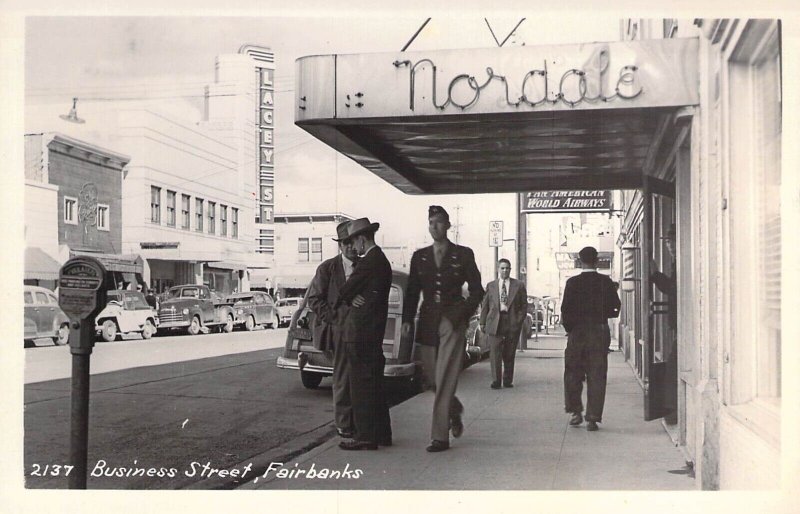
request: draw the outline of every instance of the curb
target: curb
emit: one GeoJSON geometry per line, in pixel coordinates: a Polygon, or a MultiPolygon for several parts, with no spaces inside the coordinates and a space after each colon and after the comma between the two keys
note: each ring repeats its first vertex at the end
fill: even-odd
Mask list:
{"type": "Polygon", "coordinates": [[[336,433],[333,420],[279,446],[256,455],[237,464],[224,468],[229,471],[242,469],[249,465],[250,469],[246,477],[236,477],[223,478],[219,477],[207,478],[186,486],[181,489],[196,490],[231,490],[243,487],[263,475],[272,463],[277,462],[286,463],[322,445],[331,439],[336,433]]]}

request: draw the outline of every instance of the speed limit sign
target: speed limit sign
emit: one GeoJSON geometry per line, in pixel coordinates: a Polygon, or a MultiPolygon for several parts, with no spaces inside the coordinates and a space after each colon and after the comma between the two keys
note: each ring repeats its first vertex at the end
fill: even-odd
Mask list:
{"type": "Polygon", "coordinates": [[[502,246],[503,240],[503,221],[490,221],[489,240],[489,247],[498,247],[502,246]]]}

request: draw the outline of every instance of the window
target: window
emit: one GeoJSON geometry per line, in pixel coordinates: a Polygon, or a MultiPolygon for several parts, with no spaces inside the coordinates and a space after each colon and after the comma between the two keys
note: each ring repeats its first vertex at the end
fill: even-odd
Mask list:
{"type": "Polygon", "coordinates": [[[196,198],[195,216],[196,222],[195,230],[199,232],[203,232],[203,208],[204,200],[200,198],[196,198]]]}
{"type": "Polygon", "coordinates": [[[220,205],[220,236],[227,236],[227,209],[228,209],[226,205],[220,205]]]}
{"type": "Polygon", "coordinates": [[[189,195],[183,194],[182,197],[182,224],[181,228],[185,230],[190,230],[190,204],[191,198],[189,195]]]}
{"type": "Polygon", "coordinates": [[[49,302],[48,298],[46,294],[42,292],[37,292],[35,293],[36,299],[36,303],[39,304],[48,304],[49,302]]]}
{"type": "Polygon", "coordinates": [[[215,224],[216,206],[216,202],[208,201],[208,213],[207,211],[208,218],[208,234],[215,234],[215,224]]]}
{"type": "Polygon", "coordinates": [[[72,224],[77,224],[77,199],[73,197],[66,197],[65,195],[63,204],[64,208],[64,215],[63,219],[65,223],[72,224]]]}
{"type": "Polygon", "coordinates": [[[298,238],[298,261],[303,262],[318,262],[322,261],[322,238],[298,238]]]}
{"type": "Polygon", "coordinates": [[[151,222],[156,224],[160,224],[161,220],[161,215],[160,211],[161,203],[161,187],[151,186],[151,222]]]}
{"type": "Polygon", "coordinates": [[[231,208],[231,238],[238,238],[238,218],[239,208],[231,208]]]}
{"type": "Polygon", "coordinates": [[[97,229],[103,231],[109,231],[109,206],[104,204],[97,204],[97,229]]]}
{"type": "Polygon", "coordinates": [[[176,226],[176,192],[168,190],[166,194],[166,199],[167,217],[166,222],[167,226],[174,227],[176,226]]]}
{"type": "Polygon", "coordinates": [[[315,262],[322,262],[322,238],[311,238],[311,260],[315,262]]]}
{"type": "MultiPolygon", "coordinates": [[[[782,107],[779,48],[777,23],[770,20],[752,21],[731,54],[728,70],[731,94],[725,105],[730,117],[728,148],[730,192],[729,211],[731,298],[737,299],[731,307],[729,348],[730,358],[725,360],[726,385],[725,397],[727,405],[747,407],[755,404],[776,413],[772,420],[763,422],[762,428],[773,429],[779,438],[781,387],[781,337],[782,255],[782,211],[786,206],[781,203],[781,169],[782,107]]],[[[749,422],[760,423],[758,415],[746,415],[749,422]]]]}
{"type": "Polygon", "coordinates": [[[303,262],[309,262],[309,238],[298,238],[298,261],[303,262]]]}

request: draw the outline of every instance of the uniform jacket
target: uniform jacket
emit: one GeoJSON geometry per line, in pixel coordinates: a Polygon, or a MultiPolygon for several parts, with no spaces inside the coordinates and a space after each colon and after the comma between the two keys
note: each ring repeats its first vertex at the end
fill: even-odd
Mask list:
{"type": "Polygon", "coordinates": [[[419,317],[415,338],[417,343],[427,345],[438,346],[438,330],[441,317],[445,317],[456,327],[465,326],[467,322],[483,298],[484,291],[482,287],[480,273],[476,265],[473,252],[470,248],[451,243],[443,258],[441,268],[437,268],[434,257],[433,245],[415,251],[411,259],[408,284],[405,295],[403,309],[403,322],[413,322],[415,317],[421,293],[422,303],[419,309],[419,317]],[[462,285],[468,284],[469,297],[465,299],[462,293],[462,285]]]}
{"type": "Polygon", "coordinates": [[[341,327],[341,340],[348,343],[360,343],[381,345],[383,341],[388,313],[388,299],[392,281],[392,272],[391,265],[380,247],[376,246],[360,259],[353,272],[340,290],[337,305],[337,313],[341,327]],[[355,295],[361,295],[365,300],[365,305],[357,308],[349,306],[355,295]]]}
{"type": "Polygon", "coordinates": [[[568,279],[564,291],[561,308],[562,318],[562,323],[568,333],[575,327],[582,324],[606,323],[607,319],[618,317],[621,303],[615,287],[610,277],[596,272],[583,272],[568,279]]]}
{"type": "Polygon", "coordinates": [[[486,293],[483,299],[480,316],[480,325],[484,333],[491,335],[508,335],[519,334],[527,314],[527,292],[525,286],[520,280],[509,278],[509,282],[507,302],[508,310],[509,334],[498,334],[498,326],[500,318],[500,302],[499,279],[487,284],[486,293]]]}
{"type": "Polygon", "coordinates": [[[342,255],[340,254],[332,258],[328,259],[319,265],[309,288],[306,302],[309,308],[316,316],[312,327],[314,347],[323,351],[332,351],[335,343],[339,341],[340,333],[340,327],[335,324],[336,313],[334,307],[339,296],[339,292],[345,281],[342,255]]]}

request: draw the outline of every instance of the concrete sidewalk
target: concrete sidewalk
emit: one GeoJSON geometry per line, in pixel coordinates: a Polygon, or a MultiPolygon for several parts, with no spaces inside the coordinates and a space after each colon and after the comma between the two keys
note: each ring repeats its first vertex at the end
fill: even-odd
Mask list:
{"type": "Polygon", "coordinates": [[[338,448],[339,439],[335,438],[290,462],[272,464],[275,469],[244,485],[242,489],[340,490],[694,490],[694,480],[687,474],[681,452],[673,444],[659,421],[642,421],[643,406],[642,389],[619,351],[609,354],[609,377],[603,423],[598,432],[587,432],[584,425],[571,427],[563,410],[563,350],[567,342],[563,335],[540,335],[538,341],[528,340],[528,350],[517,352],[514,388],[492,391],[488,360],[474,365],[462,372],[457,394],[465,405],[465,430],[461,439],[451,439],[451,450],[434,454],[424,451],[429,442],[433,393],[425,392],[391,409],[395,445],[375,451],[348,452],[338,448]],[[283,469],[289,476],[279,477],[277,469],[283,469]]]}

